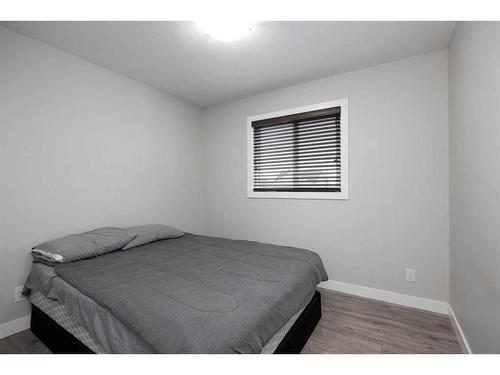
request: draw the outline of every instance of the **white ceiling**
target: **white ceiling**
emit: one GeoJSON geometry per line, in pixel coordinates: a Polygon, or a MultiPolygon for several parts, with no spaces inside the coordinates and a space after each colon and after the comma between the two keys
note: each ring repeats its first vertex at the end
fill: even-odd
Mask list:
{"type": "Polygon", "coordinates": [[[254,31],[242,39],[234,42],[219,42],[200,33],[194,22],[174,22],[3,22],[4,26],[78,56],[99,65],[201,106],[208,106],[241,97],[327,76],[357,69],[447,47],[454,29],[454,22],[260,22],[254,31]]]}

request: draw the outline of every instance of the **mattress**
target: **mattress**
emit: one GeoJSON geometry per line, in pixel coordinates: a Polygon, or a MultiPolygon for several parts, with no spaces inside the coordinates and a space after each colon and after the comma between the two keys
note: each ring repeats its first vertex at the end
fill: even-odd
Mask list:
{"type": "MultiPolygon", "coordinates": [[[[153,349],[139,339],[105,309],[98,306],[95,302],[81,294],[54,273],[53,268],[36,262],[32,268],[31,274],[26,286],[30,291],[29,298],[32,304],[36,306],[95,353],[101,354],[120,353],[154,353],[153,349]],[[67,294],[64,300],[73,301],[73,305],[67,308],[58,300],[57,293],[67,294]],[[95,312],[93,319],[88,319],[86,312],[95,312]],[[108,322],[108,324],[98,323],[99,322],[108,322]]],[[[270,354],[274,352],[304,309],[300,309],[267,343],[263,348],[261,354],[270,354]]]]}
{"type": "Polygon", "coordinates": [[[316,285],[328,277],[319,255],[309,250],[242,240],[235,240],[190,234],[186,234],[179,238],[156,241],[124,251],[117,251],[79,261],[56,264],[55,271],[63,280],[105,309],[159,353],[261,353],[263,348],[282,327],[301,309],[308,305],[314,295],[316,285]]]}

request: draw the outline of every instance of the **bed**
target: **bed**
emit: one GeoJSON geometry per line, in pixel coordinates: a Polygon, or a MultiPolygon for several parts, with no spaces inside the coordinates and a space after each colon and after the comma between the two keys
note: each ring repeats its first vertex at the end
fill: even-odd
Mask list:
{"type": "Polygon", "coordinates": [[[90,258],[53,266],[34,262],[26,287],[32,306],[31,331],[55,353],[299,353],[321,317],[321,296],[315,289],[318,283],[329,278],[317,253],[302,249],[245,241],[186,234],[179,238],[157,241],[125,251],[120,250],[90,258]]]}

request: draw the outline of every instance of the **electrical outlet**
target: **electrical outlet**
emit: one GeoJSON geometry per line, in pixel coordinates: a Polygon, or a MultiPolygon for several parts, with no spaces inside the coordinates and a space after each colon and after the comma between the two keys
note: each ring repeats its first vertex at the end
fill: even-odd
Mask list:
{"type": "Polygon", "coordinates": [[[409,282],[416,282],[416,269],[406,268],[406,280],[409,282]]]}
{"type": "Polygon", "coordinates": [[[23,286],[19,286],[15,288],[14,293],[14,300],[16,303],[19,302],[23,301],[27,298],[22,294],[23,288],[23,286]]]}

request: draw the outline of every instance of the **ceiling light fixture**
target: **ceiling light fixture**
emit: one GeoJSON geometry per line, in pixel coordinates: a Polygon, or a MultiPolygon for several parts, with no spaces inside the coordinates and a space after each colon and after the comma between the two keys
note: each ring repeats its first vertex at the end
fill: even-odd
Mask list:
{"type": "Polygon", "coordinates": [[[227,42],[236,40],[242,38],[246,34],[253,30],[255,27],[254,23],[249,22],[233,21],[201,21],[197,23],[200,30],[206,35],[212,38],[222,41],[227,42]]]}

